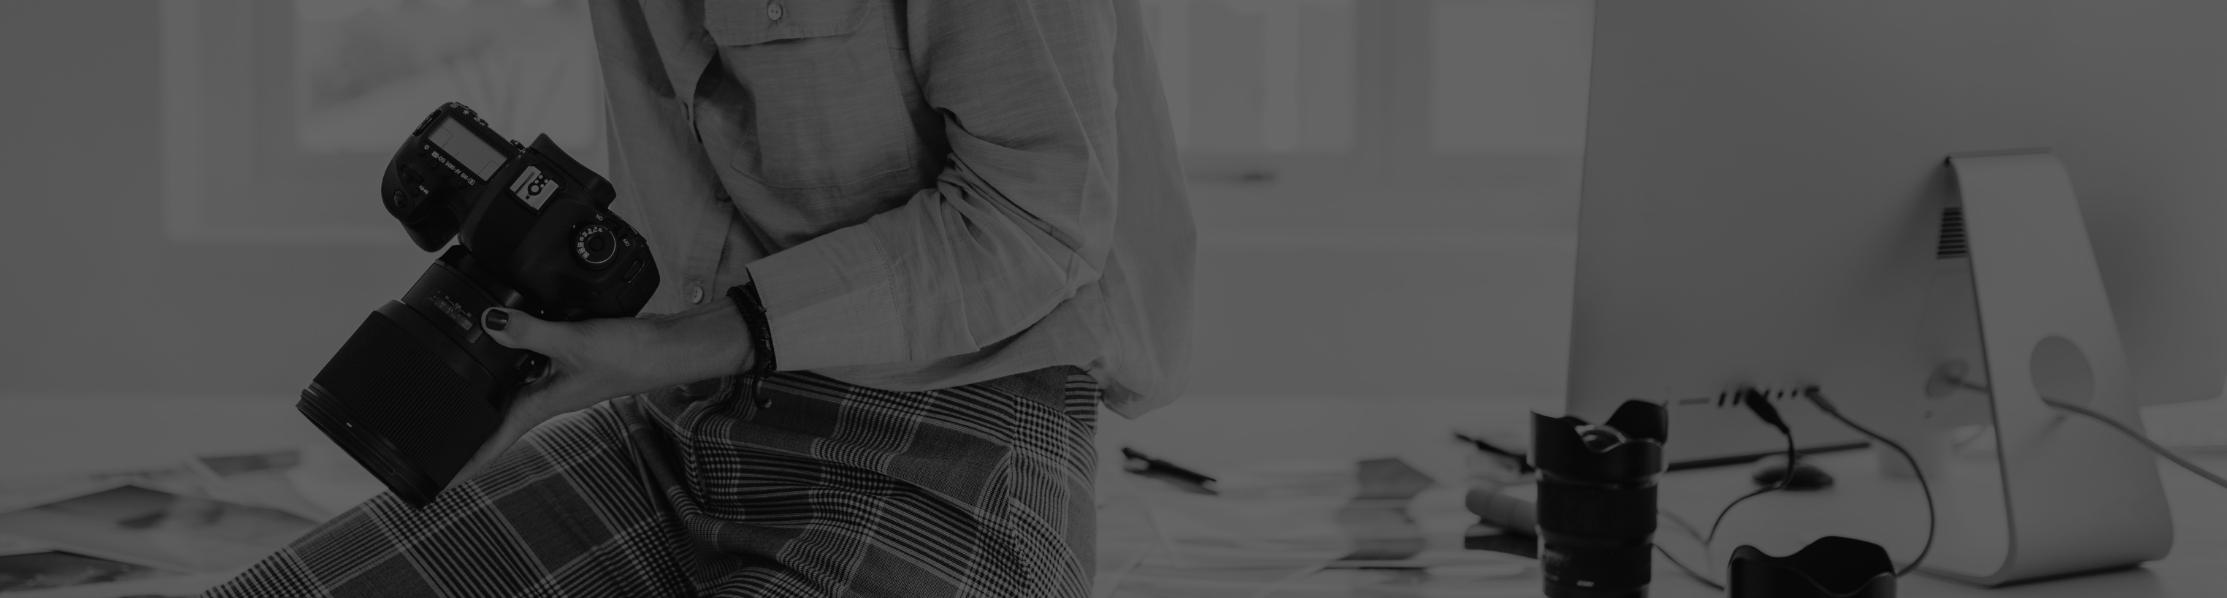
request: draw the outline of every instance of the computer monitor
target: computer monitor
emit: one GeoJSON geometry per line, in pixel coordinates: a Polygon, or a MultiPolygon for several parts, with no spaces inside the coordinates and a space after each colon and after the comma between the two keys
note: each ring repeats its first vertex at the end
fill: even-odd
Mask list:
{"type": "MultiPolygon", "coordinates": [[[[2203,2],[2054,0],[1804,2],[1599,0],[1595,12],[1568,389],[1572,414],[1599,419],[1627,398],[1662,400],[1671,404],[1670,460],[1687,465],[1781,451],[1779,433],[1715,397],[1731,387],[1821,385],[1852,415],[1909,434],[1989,414],[1928,397],[1926,384],[1949,354],[1971,350],[1939,341],[1945,329],[1976,329],[1980,323],[1944,316],[1935,289],[1940,268],[1942,216],[1958,190],[1944,158],[1959,152],[2046,147],[2061,160],[2073,183],[2131,372],[2132,391],[2143,405],[2217,396],[2227,357],[2227,138],[2227,76],[2216,75],[2227,56],[2227,5],[2203,2]]],[[[1793,401],[1786,404],[1798,442],[1812,449],[1861,442],[1863,438],[1793,401]]]]}
{"type": "MultiPolygon", "coordinates": [[[[2077,189],[2143,405],[2218,396],[2227,361],[2227,77],[2213,76],[2227,56],[2227,5],[2154,1],[1897,1],[1852,3],[1662,2],[1603,0],[1596,7],[1569,377],[1570,404],[1580,413],[1604,415],[1625,397],[1709,398],[1724,385],[1838,377],[1877,388],[1857,396],[1910,396],[1916,351],[1940,209],[1953,191],[1943,158],[1953,152],[2026,147],[2048,147],[2064,160],[2077,189]]],[[[1751,455],[1779,444],[1775,431],[1700,424],[1751,455]]],[[[1674,462],[1723,456],[1689,442],[1674,462]]],[[[1743,425],[1753,417],[1724,410],[1743,425]]]]}

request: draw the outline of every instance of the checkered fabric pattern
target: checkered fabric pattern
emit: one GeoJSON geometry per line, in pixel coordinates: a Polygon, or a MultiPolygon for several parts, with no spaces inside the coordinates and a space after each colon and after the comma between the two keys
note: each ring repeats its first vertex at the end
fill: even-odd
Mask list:
{"type": "Polygon", "coordinates": [[[327,523],[207,594],[211,596],[1087,596],[1090,584],[1094,527],[1092,436],[1100,390],[1092,378],[1072,367],[938,391],[902,393],[863,388],[808,373],[779,373],[751,386],[721,380],[707,393],[685,389],[612,401],[544,424],[477,478],[455,484],[425,509],[412,509],[384,494],[327,523]]]}

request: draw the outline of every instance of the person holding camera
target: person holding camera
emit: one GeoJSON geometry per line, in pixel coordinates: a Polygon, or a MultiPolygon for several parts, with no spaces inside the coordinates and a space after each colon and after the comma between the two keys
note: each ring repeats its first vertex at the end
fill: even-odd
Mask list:
{"type": "Polygon", "coordinates": [[[211,591],[212,596],[384,595],[1087,596],[1094,569],[1094,423],[1099,404],[1133,418],[1179,395],[1187,373],[1194,232],[1160,85],[1134,0],[628,0],[589,3],[607,96],[614,208],[647,242],[662,280],[643,317],[556,322],[498,307],[480,316],[486,332],[503,345],[548,357],[548,370],[516,398],[498,430],[446,488],[421,509],[385,494],[343,514],[211,591]]]}

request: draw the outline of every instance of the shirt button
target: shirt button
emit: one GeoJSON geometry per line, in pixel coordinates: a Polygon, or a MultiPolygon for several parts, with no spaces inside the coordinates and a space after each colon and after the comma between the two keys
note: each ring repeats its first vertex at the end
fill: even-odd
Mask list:
{"type": "Polygon", "coordinates": [[[778,22],[784,17],[784,8],[780,2],[776,1],[770,1],[767,5],[767,15],[769,20],[778,22]]]}
{"type": "Polygon", "coordinates": [[[698,284],[690,284],[687,289],[686,296],[689,303],[696,304],[702,302],[705,294],[703,288],[698,284]]]}

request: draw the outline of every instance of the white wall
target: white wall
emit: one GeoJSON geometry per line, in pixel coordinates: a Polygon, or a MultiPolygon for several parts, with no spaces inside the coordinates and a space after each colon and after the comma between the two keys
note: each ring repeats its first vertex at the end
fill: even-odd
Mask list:
{"type": "Polygon", "coordinates": [[[154,2],[83,2],[29,0],[0,3],[0,186],[9,214],[0,246],[0,314],[0,396],[100,394],[265,395],[288,400],[365,314],[385,298],[396,294],[429,259],[404,242],[385,247],[351,249],[173,243],[163,238],[158,159],[157,21],[154,2]]]}

